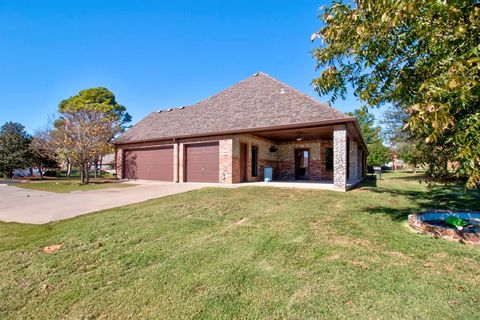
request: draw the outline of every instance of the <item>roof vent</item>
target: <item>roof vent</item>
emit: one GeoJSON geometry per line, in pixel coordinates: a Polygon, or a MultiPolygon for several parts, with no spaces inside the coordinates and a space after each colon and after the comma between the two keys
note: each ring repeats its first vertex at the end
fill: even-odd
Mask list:
{"type": "Polygon", "coordinates": [[[185,106],[181,106],[179,109],[181,110],[185,108],[185,106]]]}
{"type": "Polygon", "coordinates": [[[167,110],[169,112],[173,110],[174,109],[170,108],[167,110]]]}
{"type": "Polygon", "coordinates": [[[282,88],[281,87],[280,94],[285,94],[285,90],[286,89],[282,88]]]}
{"type": "Polygon", "coordinates": [[[254,73],[253,76],[256,77],[260,74],[258,73],[254,73]]]}
{"type": "Polygon", "coordinates": [[[161,110],[157,110],[157,113],[161,113],[163,111],[161,110]]]}

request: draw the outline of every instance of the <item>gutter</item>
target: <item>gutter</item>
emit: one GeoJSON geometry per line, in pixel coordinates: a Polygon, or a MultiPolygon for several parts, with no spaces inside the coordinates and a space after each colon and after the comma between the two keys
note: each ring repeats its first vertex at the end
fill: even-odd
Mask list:
{"type": "Polygon", "coordinates": [[[234,134],[245,133],[266,132],[274,130],[284,130],[300,128],[307,128],[320,126],[324,126],[353,123],[360,137],[365,149],[368,155],[368,149],[366,143],[362,134],[360,126],[357,119],[353,117],[346,117],[346,118],[330,120],[324,120],[312,122],[300,123],[256,128],[221,131],[177,136],[171,136],[159,138],[142,139],[138,140],[122,142],[123,141],[114,141],[115,146],[158,141],[165,141],[172,140],[178,144],[180,139],[197,138],[202,137],[234,134]]]}

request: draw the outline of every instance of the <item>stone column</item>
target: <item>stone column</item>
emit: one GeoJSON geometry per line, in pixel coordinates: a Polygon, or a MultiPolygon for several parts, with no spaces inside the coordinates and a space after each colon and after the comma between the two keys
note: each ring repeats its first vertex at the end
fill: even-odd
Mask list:
{"type": "Polygon", "coordinates": [[[357,161],[358,163],[357,153],[358,149],[357,142],[352,139],[350,139],[349,154],[349,176],[350,180],[354,182],[358,181],[357,176],[357,161]]]}
{"type": "Polygon", "coordinates": [[[347,162],[347,131],[345,125],[334,125],[333,140],[334,170],[334,186],[339,189],[346,190],[347,162]]]}

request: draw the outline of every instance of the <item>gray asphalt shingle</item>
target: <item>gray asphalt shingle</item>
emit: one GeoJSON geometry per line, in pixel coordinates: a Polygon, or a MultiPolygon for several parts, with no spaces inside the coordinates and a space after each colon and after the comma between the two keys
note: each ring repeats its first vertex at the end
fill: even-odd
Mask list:
{"type": "Polygon", "coordinates": [[[127,131],[117,139],[116,143],[124,143],[138,141],[220,133],[243,130],[299,124],[314,122],[343,119],[347,120],[351,118],[331,107],[318,101],[279,81],[264,73],[258,73],[204,100],[193,105],[174,109],[170,111],[153,112],[127,131]]]}

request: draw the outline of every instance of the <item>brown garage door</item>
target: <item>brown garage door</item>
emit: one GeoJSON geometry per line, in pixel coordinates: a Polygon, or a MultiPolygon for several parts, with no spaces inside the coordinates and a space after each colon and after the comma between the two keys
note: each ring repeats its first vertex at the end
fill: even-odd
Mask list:
{"type": "Polygon", "coordinates": [[[219,145],[218,141],[213,143],[206,143],[187,145],[185,151],[186,172],[185,173],[187,182],[219,182],[219,145]]]}
{"type": "Polygon", "coordinates": [[[128,179],[141,179],[150,180],[173,181],[173,174],[174,170],[173,163],[173,146],[166,146],[166,147],[137,150],[126,150],[124,158],[125,177],[128,179]]]}

